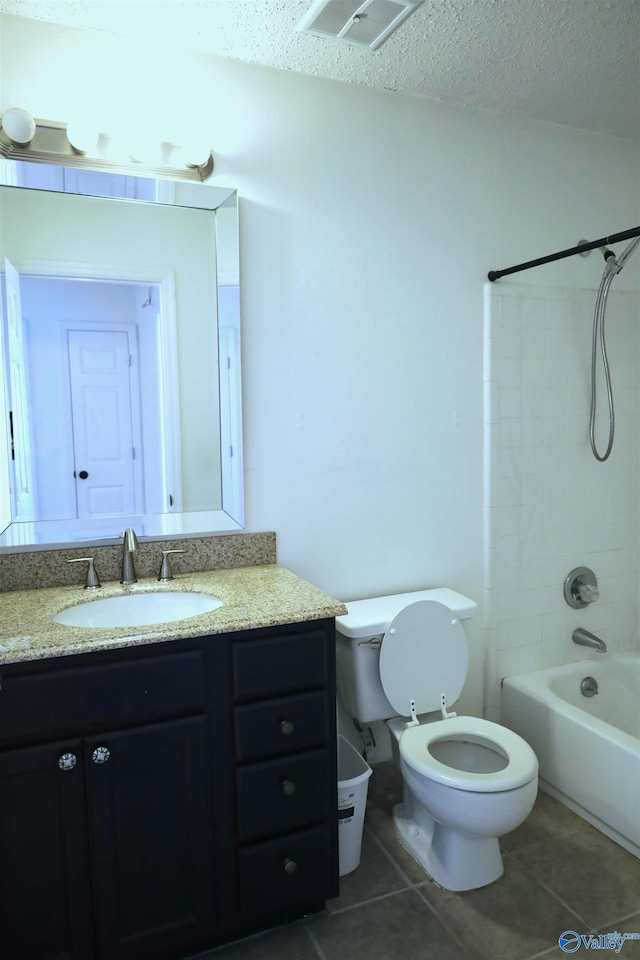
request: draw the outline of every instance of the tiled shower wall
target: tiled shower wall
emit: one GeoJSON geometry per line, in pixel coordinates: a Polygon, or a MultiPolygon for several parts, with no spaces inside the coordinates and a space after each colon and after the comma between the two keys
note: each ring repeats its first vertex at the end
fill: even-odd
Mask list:
{"type": "MultiPolygon", "coordinates": [[[[589,444],[591,345],[595,290],[537,287],[499,282],[485,287],[485,709],[488,719],[500,719],[500,678],[596,655],[572,643],[572,631],[579,625],[602,637],[612,653],[639,646],[639,385],[640,297],[636,292],[614,292],[615,280],[608,299],[605,332],[614,389],[616,432],[612,456],[603,464],[594,459],[589,444]],[[577,611],[566,604],[563,594],[564,579],[575,566],[591,566],[598,578],[601,598],[587,609],[577,611]]],[[[604,386],[599,379],[597,436],[600,452],[606,448],[608,416],[604,386]]]]}

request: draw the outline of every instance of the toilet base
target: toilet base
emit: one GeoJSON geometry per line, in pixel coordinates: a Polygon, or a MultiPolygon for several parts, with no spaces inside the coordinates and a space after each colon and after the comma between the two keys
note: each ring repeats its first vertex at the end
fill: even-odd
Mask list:
{"type": "Polygon", "coordinates": [[[408,815],[405,805],[401,803],[393,807],[393,819],[397,835],[401,843],[425,871],[439,886],[452,891],[465,891],[485,886],[500,878],[504,870],[498,839],[487,837],[471,837],[457,832],[436,822],[423,811],[423,822],[419,825],[408,815]]]}

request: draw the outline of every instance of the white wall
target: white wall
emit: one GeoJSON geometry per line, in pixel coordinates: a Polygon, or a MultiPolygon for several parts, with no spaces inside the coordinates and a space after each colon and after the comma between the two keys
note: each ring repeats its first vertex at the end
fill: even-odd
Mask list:
{"type": "MultiPolygon", "coordinates": [[[[154,50],[149,56],[135,43],[4,17],[2,37],[1,109],[20,104],[37,116],[61,120],[89,110],[107,118],[135,111],[167,138],[197,122],[215,149],[217,182],[237,187],[240,195],[246,505],[247,529],[277,531],[279,561],[343,600],[443,583],[481,601],[483,585],[483,290],[486,272],[638,224],[638,144],[587,132],[225,61],[154,50]]],[[[601,271],[592,258],[577,258],[536,270],[535,283],[593,287],[601,271]]],[[[467,692],[472,709],[481,703],[482,671],[481,633],[478,622],[474,638],[475,667],[467,692]]],[[[620,289],[638,278],[620,276],[620,289]]]]}

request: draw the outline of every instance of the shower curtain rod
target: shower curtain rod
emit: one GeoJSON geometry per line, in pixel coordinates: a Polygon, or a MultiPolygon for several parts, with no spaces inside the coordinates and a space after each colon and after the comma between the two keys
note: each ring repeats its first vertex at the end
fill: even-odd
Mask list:
{"type": "Polygon", "coordinates": [[[574,247],[534,260],[519,264],[503,270],[490,271],[487,278],[492,282],[507,275],[581,253],[613,243],[640,236],[640,226],[594,241],[582,243],[574,247]]]}

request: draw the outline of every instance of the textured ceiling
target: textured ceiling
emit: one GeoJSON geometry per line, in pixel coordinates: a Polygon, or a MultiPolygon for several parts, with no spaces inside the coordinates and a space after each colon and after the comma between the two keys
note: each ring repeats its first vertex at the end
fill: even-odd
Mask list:
{"type": "Polygon", "coordinates": [[[310,0],[219,0],[183,2],[144,0],[73,2],[39,0],[0,0],[0,12],[145,39],[145,43],[159,42],[202,53],[454,103],[489,109],[640,140],[640,0],[427,0],[378,51],[373,51],[296,32],[295,26],[310,6],[310,0]]]}

